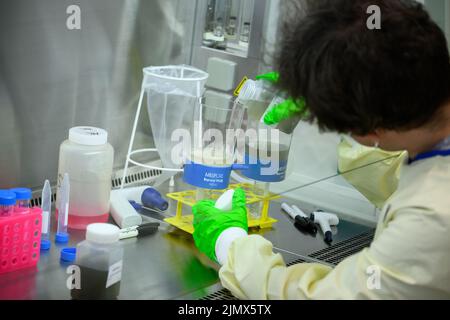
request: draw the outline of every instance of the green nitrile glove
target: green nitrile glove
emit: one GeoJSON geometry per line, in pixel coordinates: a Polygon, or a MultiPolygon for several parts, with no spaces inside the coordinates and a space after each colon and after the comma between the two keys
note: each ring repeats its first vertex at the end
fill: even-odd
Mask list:
{"type": "MultiPolygon", "coordinates": [[[[264,123],[267,125],[273,125],[297,115],[300,116],[305,116],[307,112],[306,107],[306,103],[303,97],[295,101],[291,98],[288,99],[273,107],[264,117],[264,123]]],[[[279,72],[270,72],[256,76],[256,80],[265,80],[275,84],[279,81],[279,72]]]]}
{"type": "Polygon", "coordinates": [[[277,83],[279,79],[279,74],[276,72],[271,72],[267,73],[255,76],[256,80],[266,80],[273,83],[277,83]]]}
{"type": "Polygon", "coordinates": [[[239,188],[234,191],[232,202],[232,210],[228,211],[223,211],[214,207],[215,206],[215,202],[211,200],[203,200],[194,205],[192,209],[194,217],[193,226],[194,224],[194,231],[193,235],[196,246],[212,260],[217,261],[215,250],[215,244],[220,234],[226,229],[232,227],[239,227],[248,232],[247,210],[245,205],[246,199],[244,189],[239,188]]]}
{"type": "Polygon", "coordinates": [[[297,115],[304,116],[307,111],[306,108],[306,104],[305,99],[301,98],[296,101],[294,101],[291,97],[272,108],[264,117],[264,123],[268,125],[273,125],[297,115]]]}

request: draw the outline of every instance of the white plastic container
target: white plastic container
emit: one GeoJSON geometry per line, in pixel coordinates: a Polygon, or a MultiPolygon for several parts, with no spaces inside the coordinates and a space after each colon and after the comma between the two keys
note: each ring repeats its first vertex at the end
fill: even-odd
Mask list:
{"type": "Polygon", "coordinates": [[[119,228],[111,224],[98,223],[87,226],[86,239],[77,245],[76,256],[76,264],[80,269],[81,280],[79,289],[74,288],[71,292],[72,299],[116,299],[120,291],[120,283],[122,274],[123,256],[123,249],[119,242],[119,228]]]}
{"type": "Polygon", "coordinates": [[[60,147],[58,175],[58,186],[59,186],[65,173],[68,173],[70,178],[70,193],[68,227],[74,229],[86,229],[87,225],[95,223],[107,222],[109,217],[109,209],[114,152],[113,148],[107,141],[107,132],[102,129],[91,127],[74,127],[69,130],[69,139],[63,142],[60,147]]]}
{"type": "Polygon", "coordinates": [[[247,117],[247,128],[258,129],[260,122],[261,118],[266,111],[275,95],[275,91],[268,82],[261,80],[247,80],[240,91],[238,98],[241,103],[245,106],[247,117]]]}

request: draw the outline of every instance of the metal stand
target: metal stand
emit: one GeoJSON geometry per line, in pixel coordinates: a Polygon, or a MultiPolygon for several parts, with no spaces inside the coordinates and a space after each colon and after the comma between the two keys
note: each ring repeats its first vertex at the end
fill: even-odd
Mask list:
{"type": "Polygon", "coordinates": [[[137,166],[143,167],[149,169],[164,171],[169,172],[182,172],[182,169],[164,168],[147,165],[132,159],[132,155],[148,152],[155,152],[159,151],[155,148],[149,148],[133,150],[133,146],[137,127],[141,111],[142,106],[143,98],[145,94],[145,89],[142,87],[140,95],[137,109],[134,122],[129,144],[125,165],[123,172],[120,189],[123,189],[125,182],[125,178],[127,174],[129,164],[131,163],[137,166]]]}

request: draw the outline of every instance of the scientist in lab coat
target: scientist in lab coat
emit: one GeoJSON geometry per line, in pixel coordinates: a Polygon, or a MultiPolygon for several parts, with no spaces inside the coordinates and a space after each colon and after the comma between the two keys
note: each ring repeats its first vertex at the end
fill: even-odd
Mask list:
{"type": "MultiPolygon", "coordinates": [[[[374,239],[371,246],[345,259],[334,268],[318,264],[303,263],[287,267],[280,254],[273,253],[271,242],[258,235],[248,235],[244,191],[235,191],[232,211],[216,210],[212,201],[201,201],[194,208],[194,240],[200,250],[222,265],[219,274],[222,284],[240,299],[419,299],[450,298],[450,58],[445,36],[421,5],[413,1],[369,0],[314,0],[297,20],[289,21],[283,32],[278,62],[279,86],[294,99],[305,99],[311,119],[322,129],[349,135],[360,144],[362,153],[375,155],[387,152],[399,152],[397,160],[385,168],[380,167],[366,175],[368,185],[375,178],[380,192],[372,189],[372,194],[384,195],[385,199],[375,198],[382,208],[374,239]],[[369,28],[367,8],[376,4],[381,12],[380,28],[369,28]],[[392,175],[398,174],[399,178],[392,192],[384,192],[394,184],[392,175]],[[376,274],[378,280],[369,278],[376,274]]],[[[355,148],[345,144],[340,146],[340,156],[358,166],[359,156],[347,156],[355,148]]],[[[273,110],[270,117],[281,118],[295,114],[296,108],[273,110]]],[[[357,187],[364,188],[364,178],[351,181],[357,187]]]]}

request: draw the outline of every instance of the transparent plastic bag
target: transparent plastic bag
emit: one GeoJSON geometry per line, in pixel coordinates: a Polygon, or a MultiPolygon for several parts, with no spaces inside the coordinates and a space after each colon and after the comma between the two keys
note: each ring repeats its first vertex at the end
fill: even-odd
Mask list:
{"type": "Polygon", "coordinates": [[[185,129],[189,132],[192,126],[194,109],[196,104],[205,91],[204,87],[208,77],[207,73],[198,69],[184,65],[178,65],[176,66],[165,66],[144,68],[144,80],[142,89],[146,91],[148,112],[154,140],[164,168],[177,168],[181,167],[181,163],[175,163],[172,158],[172,149],[179,141],[172,141],[172,133],[178,129],[185,129]]]}

